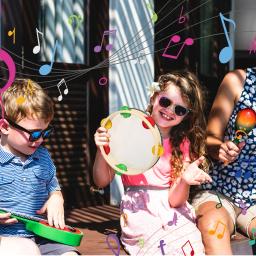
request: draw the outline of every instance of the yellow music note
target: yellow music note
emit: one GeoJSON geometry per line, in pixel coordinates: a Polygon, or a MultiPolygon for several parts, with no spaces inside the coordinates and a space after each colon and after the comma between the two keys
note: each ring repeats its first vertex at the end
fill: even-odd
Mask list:
{"type": "Polygon", "coordinates": [[[152,8],[150,3],[147,4],[148,9],[152,10],[153,14],[151,18],[152,22],[155,23],[158,19],[158,15],[154,12],[153,8],[152,8]]]}
{"type": "Polygon", "coordinates": [[[217,233],[217,237],[218,239],[222,239],[224,235],[226,229],[226,225],[220,221],[218,221],[216,225],[215,229],[212,230],[211,228],[208,232],[210,235],[214,235],[215,234],[217,229],[219,225],[220,224],[224,226],[222,227],[224,227],[222,232],[217,233]]]}
{"type": "Polygon", "coordinates": [[[138,243],[141,249],[142,248],[144,247],[144,238],[142,237],[140,238],[139,239],[138,243]]]}
{"type": "Polygon", "coordinates": [[[9,38],[11,36],[13,36],[13,44],[15,44],[16,37],[15,30],[15,26],[13,30],[9,30],[8,33],[9,38]]]}

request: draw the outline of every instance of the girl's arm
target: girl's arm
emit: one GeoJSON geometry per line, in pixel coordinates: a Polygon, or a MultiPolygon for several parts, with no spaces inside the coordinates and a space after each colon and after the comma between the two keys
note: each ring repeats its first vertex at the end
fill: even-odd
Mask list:
{"type": "Polygon", "coordinates": [[[228,73],[224,78],[219,88],[211,110],[207,127],[207,142],[206,140],[209,155],[215,159],[220,160],[224,162],[231,162],[235,160],[240,151],[243,144],[236,146],[233,142],[229,141],[223,142],[224,132],[235,105],[239,99],[242,91],[246,75],[244,70],[237,70],[228,73]]]}
{"type": "Polygon", "coordinates": [[[95,143],[98,148],[97,151],[93,168],[93,176],[94,182],[97,186],[102,188],[103,187],[107,186],[113,179],[115,175],[114,171],[113,170],[108,164],[103,157],[99,148],[99,146],[109,145],[109,137],[110,137],[105,128],[101,127],[99,127],[96,132],[94,136],[95,140],[95,143]]]}
{"type": "Polygon", "coordinates": [[[172,186],[169,191],[169,202],[170,206],[175,208],[180,207],[186,202],[189,196],[189,191],[190,185],[199,185],[206,182],[212,182],[212,180],[210,176],[201,169],[198,166],[204,161],[204,157],[203,156],[190,164],[185,164],[184,169],[185,167],[185,169],[181,176],[176,179],[176,180],[172,186]]]}

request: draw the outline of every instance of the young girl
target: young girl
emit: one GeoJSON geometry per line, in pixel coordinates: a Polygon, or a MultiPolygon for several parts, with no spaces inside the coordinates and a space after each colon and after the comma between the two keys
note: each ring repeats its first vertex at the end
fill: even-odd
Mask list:
{"type": "MultiPolygon", "coordinates": [[[[197,166],[206,166],[204,156],[205,151],[204,144],[205,120],[203,113],[203,99],[198,80],[193,74],[187,71],[178,71],[161,76],[151,95],[148,110],[159,128],[163,139],[164,153],[156,164],[149,170],[141,174],[129,176],[125,174],[121,176],[125,191],[121,203],[121,223],[122,233],[121,240],[126,251],[133,255],[139,254],[180,255],[204,254],[204,248],[201,239],[201,235],[194,222],[194,213],[191,206],[187,203],[190,185],[197,185],[211,181],[210,176],[197,166]]],[[[103,157],[98,148],[93,170],[95,184],[100,187],[104,187],[111,182],[115,174],[103,157]]],[[[111,139],[105,128],[99,127],[95,134],[95,142],[97,146],[107,145],[111,139]]]]}

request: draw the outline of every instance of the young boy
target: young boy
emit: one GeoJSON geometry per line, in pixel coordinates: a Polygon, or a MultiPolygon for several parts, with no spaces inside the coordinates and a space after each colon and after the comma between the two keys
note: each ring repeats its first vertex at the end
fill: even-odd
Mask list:
{"type": "MultiPolygon", "coordinates": [[[[38,84],[30,80],[24,79],[17,79],[9,89],[3,93],[2,100],[4,111],[0,128],[1,139],[0,152],[0,208],[4,208],[10,211],[22,213],[31,216],[39,217],[47,211],[47,216],[49,224],[58,228],[64,228],[64,214],[63,199],[56,176],[56,169],[46,148],[40,146],[44,139],[48,138],[53,130],[53,128],[50,124],[54,114],[53,107],[53,103],[38,84]]],[[[41,238],[26,230],[24,224],[10,217],[10,213],[0,214],[0,236],[9,237],[11,236],[31,238],[38,246],[42,255],[48,254],[61,255],[76,255],[80,253],[73,247],[65,245],[41,238]]]]}

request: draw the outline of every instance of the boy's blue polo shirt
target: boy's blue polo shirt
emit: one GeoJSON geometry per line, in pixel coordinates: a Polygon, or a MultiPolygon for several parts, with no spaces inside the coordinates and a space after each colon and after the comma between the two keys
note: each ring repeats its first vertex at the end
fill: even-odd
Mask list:
{"type": "MultiPolygon", "coordinates": [[[[50,192],[60,190],[60,186],[56,177],[56,169],[52,161],[47,149],[41,146],[24,162],[21,162],[20,158],[4,150],[0,146],[0,208],[4,208],[10,211],[22,213],[31,216],[39,217],[43,217],[36,214],[36,211],[40,209],[48,199],[50,192]]],[[[4,225],[0,224],[0,235],[5,236],[33,236],[33,233],[26,231],[24,223],[19,223],[11,225],[4,225]]]]}

